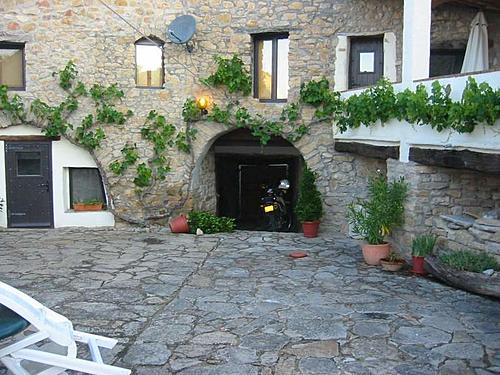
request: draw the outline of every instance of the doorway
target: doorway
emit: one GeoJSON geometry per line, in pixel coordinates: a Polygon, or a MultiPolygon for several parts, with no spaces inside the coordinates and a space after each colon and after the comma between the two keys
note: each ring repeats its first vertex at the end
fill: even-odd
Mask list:
{"type": "Polygon", "coordinates": [[[48,228],[53,227],[52,175],[51,142],[6,142],[5,147],[7,202],[7,215],[8,227],[15,228],[28,228],[33,227],[48,228]]]}
{"type": "Polygon", "coordinates": [[[239,129],[219,138],[214,144],[216,185],[217,207],[217,215],[235,218],[239,229],[252,230],[259,230],[263,229],[264,222],[259,201],[265,192],[265,187],[277,187],[281,179],[289,179],[290,187],[285,195],[285,201],[288,207],[292,212],[292,230],[298,230],[293,212],[298,193],[299,172],[303,164],[301,154],[292,144],[280,137],[275,137],[265,146],[260,145],[259,140],[246,129],[239,129]]]}

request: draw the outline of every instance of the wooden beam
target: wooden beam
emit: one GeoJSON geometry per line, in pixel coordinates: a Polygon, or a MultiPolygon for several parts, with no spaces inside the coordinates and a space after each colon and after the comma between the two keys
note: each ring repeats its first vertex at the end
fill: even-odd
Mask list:
{"type": "Polygon", "coordinates": [[[435,8],[446,3],[448,3],[452,1],[453,0],[433,0],[432,4],[432,8],[435,8]]]}
{"type": "Polygon", "coordinates": [[[499,11],[500,9],[500,5],[498,0],[455,0],[456,3],[468,6],[477,9],[488,10],[492,10],[499,11]]]}
{"type": "Polygon", "coordinates": [[[472,170],[492,174],[500,174],[500,154],[484,153],[476,152],[468,150],[459,151],[455,150],[444,150],[417,148],[411,147],[409,155],[409,160],[426,165],[450,168],[472,170]]]}
{"type": "Polygon", "coordinates": [[[32,142],[39,141],[37,142],[50,141],[57,141],[61,139],[61,137],[59,136],[49,137],[38,135],[21,135],[23,136],[15,135],[7,135],[3,136],[0,136],[0,141],[17,141],[28,142],[32,142]]]}
{"type": "Polygon", "coordinates": [[[380,146],[367,144],[356,142],[340,142],[336,141],[334,145],[334,149],[339,152],[345,152],[352,153],[367,157],[378,159],[387,160],[388,158],[399,159],[399,146],[380,146]]]}
{"type": "Polygon", "coordinates": [[[500,4],[498,0],[433,0],[432,5],[433,9],[434,8],[438,7],[444,4],[451,4],[468,6],[477,9],[489,10],[500,11],[500,4]]]}

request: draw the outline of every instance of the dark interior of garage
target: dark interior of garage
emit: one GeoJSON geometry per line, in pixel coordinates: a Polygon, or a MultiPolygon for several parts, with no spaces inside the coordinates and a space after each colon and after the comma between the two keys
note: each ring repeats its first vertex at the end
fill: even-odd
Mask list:
{"type": "Polygon", "coordinates": [[[219,138],[213,145],[215,157],[217,204],[217,215],[236,218],[238,229],[253,230],[264,230],[263,213],[260,204],[260,199],[263,195],[267,186],[277,187],[281,179],[289,179],[290,187],[285,195],[285,199],[288,209],[292,211],[292,220],[291,231],[297,231],[297,224],[293,210],[297,198],[298,190],[299,173],[302,169],[303,161],[300,153],[292,144],[280,137],[273,137],[265,146],[261,145],[259,139],[255,137],[246,129],[238,129],[219,138]]]}

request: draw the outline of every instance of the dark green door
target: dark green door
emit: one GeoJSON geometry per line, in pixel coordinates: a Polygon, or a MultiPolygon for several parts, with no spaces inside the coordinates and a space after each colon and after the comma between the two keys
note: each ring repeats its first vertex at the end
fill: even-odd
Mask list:
{"type": "Polygon", "coordinates": [[[5,152],[6,168],[7,202],[8,226],[13,228],[34,227],[53,227],[53,219],[52,183],[51,158],[51,142],[6,142],[5,152]]]}

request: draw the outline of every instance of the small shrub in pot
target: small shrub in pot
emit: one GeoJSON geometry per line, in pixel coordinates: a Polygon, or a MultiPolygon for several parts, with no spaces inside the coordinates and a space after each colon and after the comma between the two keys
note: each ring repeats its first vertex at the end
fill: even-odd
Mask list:
{"type": "Polygon", "coordinates": [[[412,271],[416,274],[422,275],[425,274],[424,265],[424,258],[432,254],[437,241],[437,237],[429,234],[421,235],[414,238],[412,242],[412,253],[413,269],[412,271]]]}
{"type": "Polygon", "coordinates": [[[393,228],[397,227],[403,224],[404,220],[404,204],[407,194],[408,186],[403,178],[389,182],[385,176],[380,173],[370,179],[368,187],[368,199],[357,199],[348,206],[347,217],[354,233],[361,236],[368,244],[362,245],[363,253],[366,262],[371,265],[378,265],[381,259],[387,257],[390,251],[390,245],[385,242],[385,237],[390,234],[393,228]]]}
{"type": "Polygon", "coordinates": [[[323,211],[321,194],[317,188],[316,183],[317,174],[305,166],[303,172],[299,187],[299,196],[295,208],[295,212],[299,221],[302,223],[305,237],[316,237],[317,235],[319,225],[319,221],[323,214],[323,211]]]}

